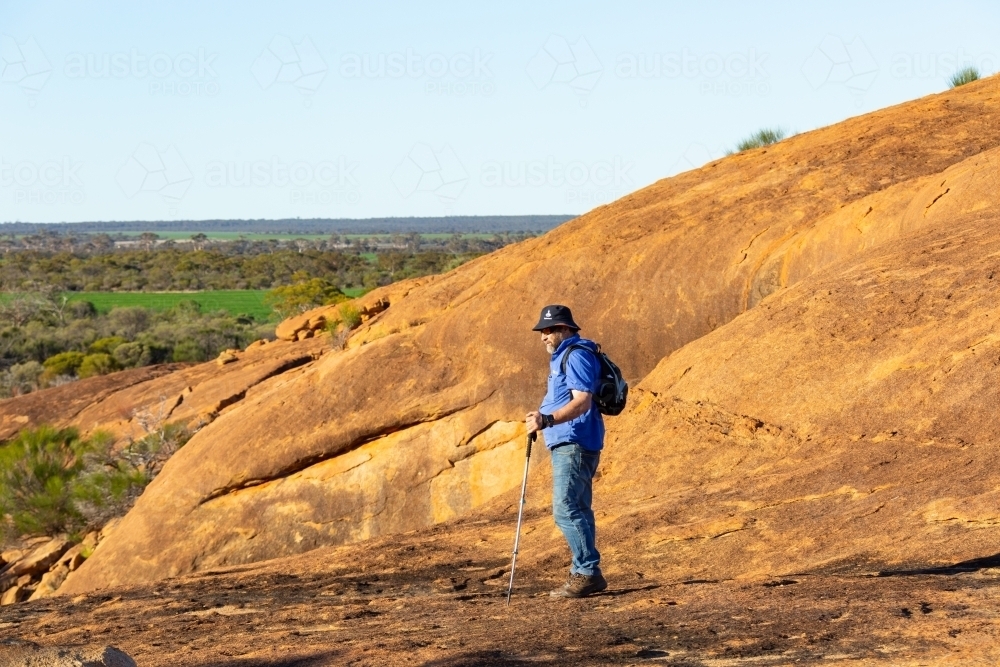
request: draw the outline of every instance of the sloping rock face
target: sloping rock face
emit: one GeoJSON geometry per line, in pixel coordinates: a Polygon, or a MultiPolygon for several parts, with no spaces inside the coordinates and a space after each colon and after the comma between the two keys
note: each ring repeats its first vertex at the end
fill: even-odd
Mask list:
{"type": "Polygon", "coordinates": [[[995,555],[1000,537],[1000,474],[994,465],[1000,448],[1000,428],[994,416],[1000,397],[1000,317],[996,305],[1000,296],[1000,206],[993,211],[940,220],[935,225],[806,280],[665,359],[636,389],[636,401],[626,419],[616,422],[598,492],[607,507],[604,519],[612,561],[625,550],[663,576],[718,579],[758,578],[825,569],[858,568],[875,571],[917,563],[953,563],[995,555]]]}
{"type": "Polygon", "coordinates": [[[45,423],[62,425],[70,422],[81,412],[115,394],[126,390],[135,385],[145,383],[183,368],[183,364],[168,364],[129,370],[102,376],[96,376],[50,389],[0,401],[0,442],[14,438],[21,429],[45,423]]]}
{"type": "MultiPolygon", "coordinates": [[[[927,336],[908,339],[924,365],[876,354],[933,299],[920,280],[935,271],[938,243],[949,243],[952,224],[983,252],[994,252],[988,214],[996,210],[1000,86],[995,78],[839,124],[665,180],[535,239],[484,257],[416,288],[360,328],[342,349],[265,384],[206,426],[172,459],[116,531],[64,585],[68,592],[155,579],[220,565],[264,559],[419,527],[464,513],[519,483],[522,434],[517,420],[540,399],[546,356],[529,329],[543,303],[571,304],[587,336],[600,340],[633,381],[651,372],[627,413],[613,422],[601,485],[611,504],[602,520],[611,532],[656,532],[643,546],[654,559],[683,546],[772,526],[776,541],[797,526],[802,537],[783,560],[769,553],[750,554],[761,572],[793,562],[806,553],[836,560],[844,554],[809,537],[811,510],[851,507],[885,517],[880,464],[896,441],[935,455],[911,470],[939,471],[959,461],[936,453],[959,451],[963,442],[988,442],[986,426],[951,432],[943,415],[955,402],[986,400],[957,378],[946,402],[924,401],[930,413],[899,422],[916,393],[897,398],[894,383],[908,376],[925,391],[944,384],[931,362],[947,352],[934,327],[970,331],[960,312],[945,307],[967,297],[956,289],[926,322],[927,336]],[[757,497],[802,510],[786,522],[765,523],[757,497]],[[924,266],[915,273],[857,287],[849,262],[860,275],[924,266]],[[664,508],[658,524],[629,526],[627,507],[664,508]],[[823,279],[832,304],[835,284],[855,311],[818,310],[823,279]],[[863,398],[862,389],[877,357],[887,380],[863,398]],[[871,348],[836,347],[836,325],[860,341],[869,335],[871,348]],[[725,478],[713,503],[701,500],[715,478],[725,478]],[[755,470],[759,483],[738,492],[732,486],[755,470]],[[700,352],[711,364],[683,361],[700,352]],[[781,318],[762,321],[782,303],[781,318]],[[645,466],[637,482],[634,463],[645,466]],[[837,384],[848,371],[855,380],[837,384]]],[[[942,487],[926,493],[943,515],[957,515],[967,496],[945,503],[942,487]]],[[[961,280],[967,267],[987,268],[959,249],[948,256],[961,280]]],[[[912,526],[898,508],[893,526],[912,526]]]]}

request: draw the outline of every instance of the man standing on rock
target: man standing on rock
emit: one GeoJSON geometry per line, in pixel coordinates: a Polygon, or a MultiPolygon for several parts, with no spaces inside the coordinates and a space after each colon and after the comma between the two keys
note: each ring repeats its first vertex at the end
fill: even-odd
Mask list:
{"type": "Polygon", "coordinates": [[[597,344],[579,336],[580,327],[574,322],[570,309],[562,305],[549,305],[542,309],[540,320],[533,330],[541,332],[541,340],[550,354],[548,388],[539,410],[525,415],[528,433],[542,431],[551,456],[553,473],[553,515],[569,546],[572,556],[570,578],[565,584],[549,593],[552,597],[580,598],[605,590],[608,584],[600,571],[600,555],[596,547],[595,519],[592,509],[592,481],[598,466],[605,432],[602,416],[592,399],[600,379],[600,363],[596,355],[597,344]]]}

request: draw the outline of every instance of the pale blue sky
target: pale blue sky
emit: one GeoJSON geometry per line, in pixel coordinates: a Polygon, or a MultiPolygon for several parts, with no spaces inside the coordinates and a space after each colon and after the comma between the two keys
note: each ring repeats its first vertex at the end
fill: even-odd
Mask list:
{"type": "Polygon", "coordinates": [[[906,2],[840,1],[821,9],[799,2],[554,2],[454,3],[228,2],[96,3],[2,0],[0,10],[0,221],[411,216],[580,213],[662,178],[720,156],[740,139],[765,125],[801,132],[947,88],[948,74],[967,61],[992,74],[1000,62],[1000,4],[994,1],[906,2]]]}

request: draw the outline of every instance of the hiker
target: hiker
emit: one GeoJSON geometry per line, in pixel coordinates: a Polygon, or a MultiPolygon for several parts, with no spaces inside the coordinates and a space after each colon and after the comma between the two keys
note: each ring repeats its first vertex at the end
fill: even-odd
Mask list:
{"type": "Polygon", "coordinates": [[[592,481],[598,466],[605,433],[603,418],[592,399],[600,381],[601,366],[597,356],[598,345],[579,336],[580,327],[574,322],[570,308],[562,305],[549,305],[542,309],[539,322],[532,330],[541,332],[541,340],[550,354],[547,392],[539,410],[525,415],[528,434],[541,430],[551,454],[553,477],[553,518],[568,543],[572,556],[569,581],[549,594],[554,597],[580,598],[605,590],[607,585],[600,568],[600,555],[596,546],[595,518],[592,509],[592,481]]]}

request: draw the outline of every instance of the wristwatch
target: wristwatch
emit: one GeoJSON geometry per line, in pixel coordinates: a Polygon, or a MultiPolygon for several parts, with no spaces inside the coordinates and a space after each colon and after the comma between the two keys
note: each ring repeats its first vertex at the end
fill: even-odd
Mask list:
{"type": "Polygon", "coordinates": [[[555,425],[554,417],[550,414],[544,414],[544,413],[539,416],[541,416],[543,425],[542,428],[549,428],[555,425]]]}

